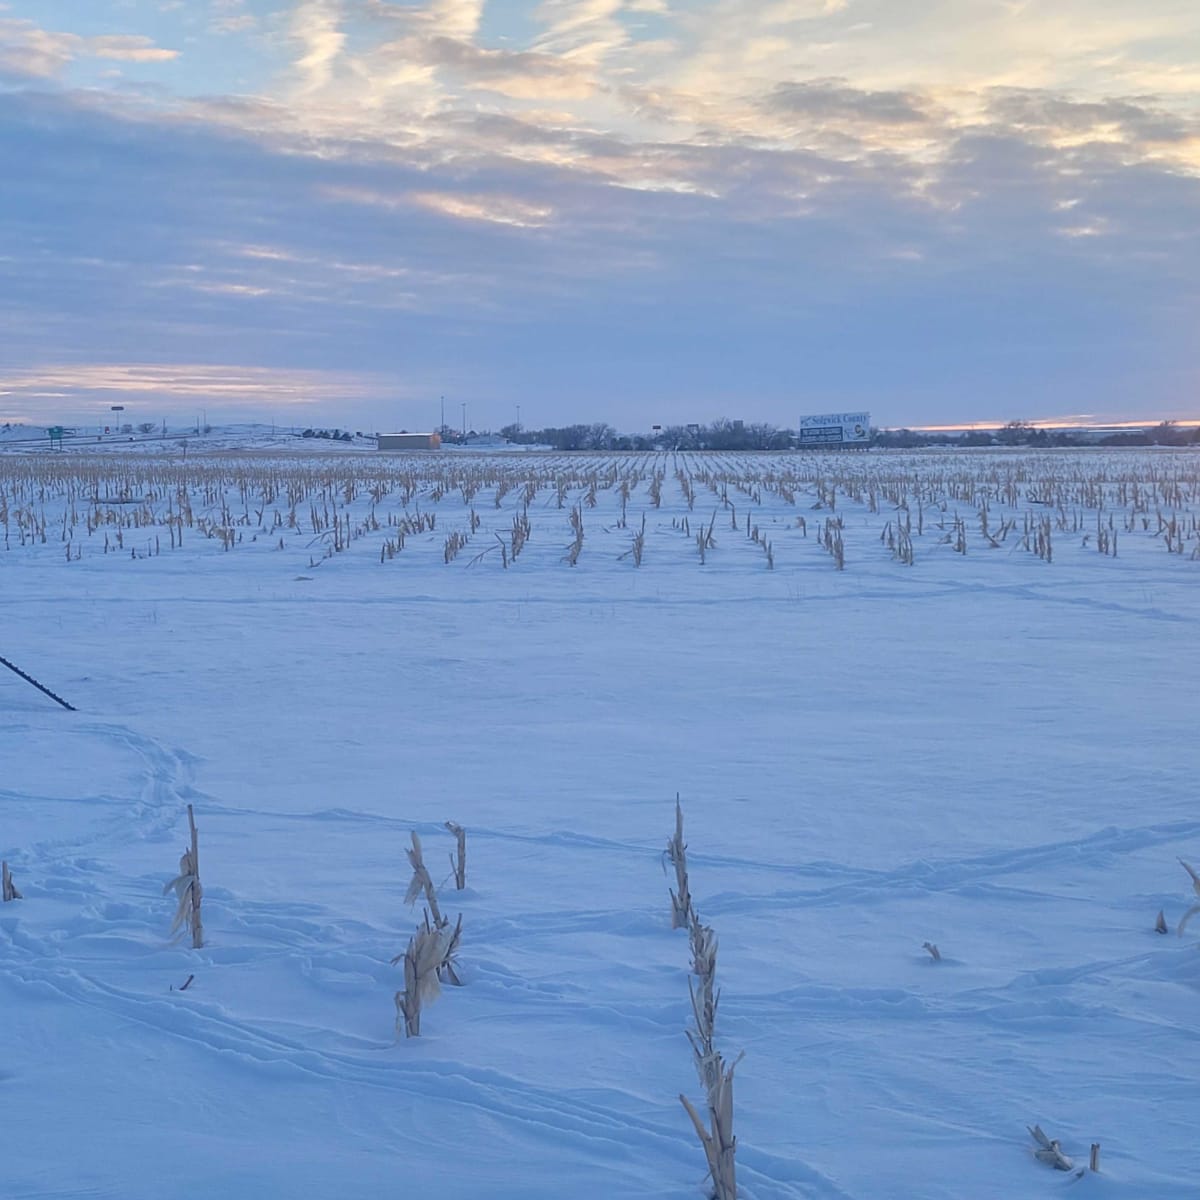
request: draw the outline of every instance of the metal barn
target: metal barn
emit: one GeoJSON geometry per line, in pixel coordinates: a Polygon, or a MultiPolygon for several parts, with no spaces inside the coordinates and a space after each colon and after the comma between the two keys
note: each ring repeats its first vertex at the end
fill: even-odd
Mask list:
{"type": "Polygon", "coordinates": [[[377,435],[377,450],[435,450],[441,447],[441,439],[439,433],[403,433],[381,433],[377,435]]]}

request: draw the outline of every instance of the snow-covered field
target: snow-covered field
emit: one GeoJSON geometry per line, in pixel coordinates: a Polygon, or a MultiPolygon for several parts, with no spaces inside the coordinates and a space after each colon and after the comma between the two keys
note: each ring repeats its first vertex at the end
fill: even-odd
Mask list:
{"type": "Polygon", "coordinates": [[[0,908],[0,1192],[6,1197],[203,1197],[682,1198],[701,1194],[704,1158],[677,1095],[703,1100],[683,1031],[690,1021],[687,934],[672,929],[662,856],[678,791],[684,806],[694,900],[719,937],[717,1046],[739,1065],[734,1090],[740,1194],[751,1199],[1024,1198],[1061,1192],[1149,1199],[1194,1193],[1200,1172],[1200,918],[1179,938],[1173,928],[1195,897],[1179,857],[1200,867],[1196,641],[1200,602],[1200,454],[1087,451],[806,457],[293,454],[283,445],[213,455],[140,447],[120,454],[6,452],[0,459],[0,652],[78,707],[70,713],[0,669],[0,850],[25,898],[0,908]],[[447,988],[410,1041],[394,1034],[396,965],[420,914],[404,905],[409,831],[420,833],[447,913],[463,915],[462,989],[447,988]],[[187,838],[186,804],[199,823],[206,947],[171,944],[169,882],[187,838]],[[1102,1172],[1077,1178],[1035,1162],[1025,1126],[1037,1122],[1081,1164],[1099,1141],[1102,1172]],[[468,827],[467,890],[452,889],[446,819],[468,827]],[[573,509],[583,525],[576,565],[569,565],[573,509]],[[528,541],[512,561],[514,527],[528,517],[528,541]],[[631,551],[645,515],[642,564],[631,551]],[[914,562],[900,562],[907,522],[914,562]]]}

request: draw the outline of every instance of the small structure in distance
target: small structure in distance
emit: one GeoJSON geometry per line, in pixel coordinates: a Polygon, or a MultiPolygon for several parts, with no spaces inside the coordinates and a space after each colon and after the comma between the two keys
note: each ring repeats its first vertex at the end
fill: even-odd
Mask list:
{"type": "Polygon", "coordinates": [[[438,450],[441,446],[441,437],[437,432],[425,433],[418,433],[403,432],[399,433],[377,433],[377,450],[438,450]]]}

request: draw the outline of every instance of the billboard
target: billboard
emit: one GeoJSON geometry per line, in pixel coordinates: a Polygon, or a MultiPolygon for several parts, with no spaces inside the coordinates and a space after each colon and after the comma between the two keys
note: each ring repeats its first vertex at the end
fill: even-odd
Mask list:
{"type": "Polygon", "coordinates": [[[816,415],[801,417],[798,440],[802,446],[842,445],[863,446],[870,444],[870,414],[865,412],[816,415]]]}

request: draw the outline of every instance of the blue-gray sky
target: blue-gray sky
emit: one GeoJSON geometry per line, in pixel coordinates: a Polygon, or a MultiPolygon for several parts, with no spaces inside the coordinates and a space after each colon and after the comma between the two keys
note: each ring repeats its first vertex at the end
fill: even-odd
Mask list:
{"type": "Polygon", "coordinates": [[[375,0],[10,0],[0,3],[0,419],[85,421],[124,401],[132,419],[262,419],[373,428],[433,426],[443,395],[449,422],[498,427],[520,414],[526,426],[604,419],[623,429],[725,416],[793,425],[801,413],[866,408],[884,425],[1075,417],[1099,420],[1200,417],[1200,5],[1190,0],[443,0],[423,4],[375,0]]]}

